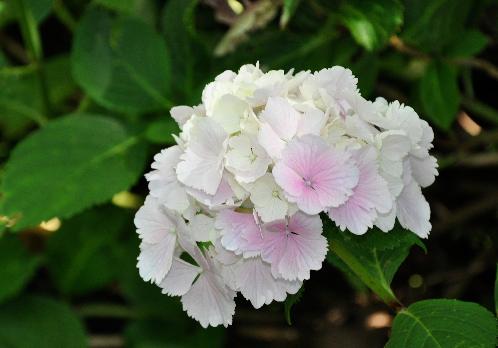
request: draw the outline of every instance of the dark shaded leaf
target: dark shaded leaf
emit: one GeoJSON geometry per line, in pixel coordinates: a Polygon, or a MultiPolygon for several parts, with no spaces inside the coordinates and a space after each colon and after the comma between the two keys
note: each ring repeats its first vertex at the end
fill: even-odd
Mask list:
{"type": "Polygon", "coordinates": [[[6,235],[0,238],[0,302],[3,302],[19,293],[34,274],[40,262],[40,257],[31,254],[26,250],[17,236],[6,235]]]}
{"type": "Polygon", "coordinates": [[[110,109],[130,114],[169,109],[172,105],[168,99],[171,83],[170,60],[167,50],[159,35],[152,30],[147,24],[135,18],[125,17],[114,19],[106,12],[93,8],[89,8],[80,23],[76,32],[71,56],[73,76],[79,85],[97,102],[110,109]]]}
{"type": "Polygon", "coordinates": [[[439,127],[443,129],[448,130],[457,116],[460,100],[460,95],[458,87],[457,74],[455,68],[439,62],[433,62],[428,67],[418,86],[421,103],[424,113],[439,127]]]}
{"type": "Polygon", "coordinates": [[[52,348],[56,347],[73,348],[83,348],[87,347],[87,342],[82,324],[66,304],[49,299],[37,296],[26,296],[0,306],[0,347],[29,348],[52,348]]]}

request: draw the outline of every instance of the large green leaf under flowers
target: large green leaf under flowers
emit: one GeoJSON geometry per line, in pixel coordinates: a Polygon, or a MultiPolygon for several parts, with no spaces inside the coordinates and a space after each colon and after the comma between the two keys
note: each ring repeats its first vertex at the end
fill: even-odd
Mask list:
{"type": "Polygon", "coordinates": [[[146,24],[138,19],[130,17],[119,17],[114,20],[108,12],[91,7],[84,16],[76,31],[72,52],[72,69],[75,80],[97,102],[110,109],[131,114],[159,110],[165,110],[172,106],[168,98],[171,83],[170,76],[170,59],[165,45],[161,37],[146,24]]]}
{"type": "Polygon", "coordinates": [[[415,244],[424,247],[416,235],[397,226],[387,234],[377,229],[373,229],[362,236],[355,235],[347,231],[343,232],[336,227],[327,219],[326,227],[327,235],[329,242],[329,253],[328,258],[331,263],[339,267],[342,271],[349,272],[357,278],[358,278],[381,298],[384,302],[389,303],[398,302],[390,286],[392,280],[398,268],[408,255],[411,247],[415,244]],[[339,262],[335,262],[330,258],[337,258],[339,262]]]}
{"type": "Polygon", "coordinates": [[[66,304],[49,299],[37,296],[26,296],[0,306],[0,347],[25,348],[54,348],[58,347],[71,348],[82,348],[87,347],[86,339],[83,327],[78,319],[66,304]]]}
{"type": "Polygon", "coordinates": [[[95,204],[101,203],[109,199],[116,193],[130,187],[138,178],[143,170],[145,158],[145,148],[138,137],[130,135],[119,122],[99,115],[73,114],[49,123],[46,127],[35,132],[18,144],[12,153],[5,169],[2,188],[1,214],[9,216],[15,220],[14,231],[31,226],[55,216],[63,218],[69,217],[95,204]]]}
{"type": "Polygon", "coordinates": [[[393,323],[391,339],[387,343],[386,348],[410,348],[414,347],[435,348],[455,348],[459,347],[474,348],[492,348],[496,346],[497,330],[497,321],[489,311],[475,303],[443,299],[418,301],[397,314],[393,323]]]}

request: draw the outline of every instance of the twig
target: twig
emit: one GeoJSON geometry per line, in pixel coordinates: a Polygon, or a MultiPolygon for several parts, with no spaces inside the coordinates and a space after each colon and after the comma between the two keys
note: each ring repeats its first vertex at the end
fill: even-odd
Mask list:
{"type": "Polygon", "coordinates": [[[29,64],[29,59],[24,47],[4,33],[5,32],[0,31],[0,45],[15,58],[21,63],[25,64],[29,64]]]}
{"type": "Polygon", "coordinates": [[[456,58],[449,61],[458,65],[472,67],[483,71],[487,73],[491,77],[498,80],[498,68],[489,62],[485,60],[478,58],[456,58]]]}
{"type": "Polygon", "coordinates": [[[456,225],[461,225],[462,223],[480,215],[486,211],[494,209],[498,206],[498,191],[494,191],[488,196],[482,197],[477,200],[473,201],[461,208],[455,210],[451,212],[447,219],[443,220],[438,223],[434,225],[433,230],[439,232],[445,231],[456,225]]]}
{"type": "Polygon", "coordinates": [[[94,348],[109,348],[124,347],[125,343],[123,337],[118,335],[92,335],[89,337],[89,341],[88,343],[89,347],[94,348]]]}
{"type": "Polygon", "coordinates": [[[77,21],[75,20],[70,12],[66,7],[64,4],[63,0],[55,0],[53,3],[53,9],[55,14],[60,21],[73,33],[77,25],[77,21]]]}
{"type": "Polygon", "coordinates": [[[461,103],[464,107],[475,114],[480,116],[485,119],[497,125],[498,125],[498,112],[494,108],[475,99],[467,98],[469,97],[462,96],[461,103]]]}
{"type": "MultiPolygon", "coordinates": [[[[485,72],[491,77],[498,80],[498,68],[491,63],[485,60],[478,58],[453,58],[446,60],[448,63],[463,66],[471,67],[485,72]]],[[[405,43],[402,39],[395,35],[392,35],[389,41],[391,46],[398,51],[405,54],[424,60],[429,60],[433,59],[433,57],[410,46],[405,43]]]]}

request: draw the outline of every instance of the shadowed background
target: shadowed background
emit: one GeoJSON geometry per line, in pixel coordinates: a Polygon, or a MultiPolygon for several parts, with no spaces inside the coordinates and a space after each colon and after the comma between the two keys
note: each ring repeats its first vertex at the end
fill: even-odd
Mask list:
{"type": "Polygon", "coordinates": [[[492,310],[498,239],[498,118],[497,79],[498,1],[486,0],[422,0],[338,1],[316,0],[255,1],[217,0],[7,0],[0,2],[0,347],[227,347],[382,347],[387,340],[394,312],[363,286],[327,263],[306,282],[302,299],[291,308],[292,326],[287,325],[283,304],[277,302],[256,311],[239,295],[232,327],[203,330],[182,311],[179,301],[160,294],[160,289],[141,280],[135,267],[139,241],[134,231],[133,216],[147,192],[145,178],[154,153],[174,143],[170,134],[180,131],[168,113],[172,105],[199,105],[202,87],[222,71],[258,61],[263,69],[317,70],[339,64],[351,69],[358,78],[362,95],[372,100],[379,96],[411,105],[436,131],[433,154],[439,159],[440,175],[424,193],[431,205],[433,230],[426,243],[427,253],[415,246],[393,280],[392,289],[405,306],[425,298],[455,298],[476,302],[492,310]]]}

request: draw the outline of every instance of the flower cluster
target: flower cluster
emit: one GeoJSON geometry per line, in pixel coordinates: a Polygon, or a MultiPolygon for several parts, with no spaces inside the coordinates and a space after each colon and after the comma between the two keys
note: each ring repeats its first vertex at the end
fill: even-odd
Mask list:
{"type": "Polygon", "coordinates": [[[231,324],[235,308],[235,296],[238,291],[257,308],[274,301],[284,301],[287,294],[295,294],[313,270],[320,270],[327,253],[327,241],[323,235],[320,213],[324,213],[341,229],[360,235],[375,226],[386,233],[393,228],[396,218],[402,226],[425,239],[431,230],[429,206],[420,189],[432,184],[438,172],[435,158],[429,155],[433,138],[433,130],[411,107],[379,98],[372,102],[363,98],[357,88],[357,80],[349,70],[338,66],[316,72],[270,71],[264,74],[257,65],[245,65],[236,73],[226,70],[204,88],[201,104],[195,107],[181,106],[172,108],[171,114],[183,131],[175,137],[177,145],[163,150],[155,156],[151,172],[145,175],[149,183],[150,194],[136,216],[135,222],[141,241],[138,269],[143,279],[157,284],[165,294],[181,297],[184,310],[204,327],[231,324]]]}

